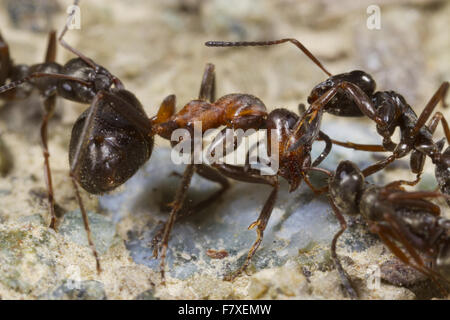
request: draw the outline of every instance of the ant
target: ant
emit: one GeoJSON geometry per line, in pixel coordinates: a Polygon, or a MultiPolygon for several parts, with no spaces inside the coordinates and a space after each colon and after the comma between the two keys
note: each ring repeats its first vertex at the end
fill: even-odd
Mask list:
{"type": "MultiPolygon", "coordinates": [[[[334,144],[363,151],[391,151],[392,155],[364,169],[363,174],[367,176],[381,170],[394,161],[405,156],[411,152],[410,163],[411,171],[416,174],[416,180],[412,182],[404,181],[405,184],[414,185],[418,183],[423,170],[425,160],[427,155],[437,167],[441,168],[439,172],[445,171],[450,161],[449,153],[441,153],[442,145],[433,141],[432,136],[439,122],[442,123],[447,141],[450,142],[450,130],[447,121],[441,112],[436,112],[427,126],[426,123],[439,101],[446,107],[445,100],[449,86],[449,81],[444,81],[429,101],[419,117],[400,94],[393,91],[381,91],[375,92],[376,83],[370,75],[363,71],[357,70],[346,73],[334,75],[328,72],[308,50],[296,39],[288,38],[273,41],[241,42],[207,41],[205,45],[211,47],[262,46],[269,46],[290,42],[299,48],[327,74],[329,78],[315,86],[308,97],[308,102],[312,105],[304,115],[317,113],[322,110],[337,116],[366,116],[376,123],[377,132],[383,137],[382,146],[374,145],[364,145],[332,140],[334,144]],[[400,130],[400,141],[397,145],[390,139],[398,126],[400,130]]],[[[448,194],[449,190],[443,186],[450,184],[448,175],[440,174],[439,178],[442,191],[448,194]]],[[[292,150],[298,147],[304,142],[300,139],[290,146],[292,150]]]]}
{"type": "MultiPolygon", "coordinates": [[[[43,147],[45,176],[48,194],[48,201],[51,218],[50,228],[56,229],[56,220],[51,172],[49,158],[47,126],[55,108],[55,101],[57,96],[80,103],[89,103],[90,107],[78,117],[74,125],[71,136],[69,151],[70,175],[82,215],[90,246],[95,257],[97,270],[100,274],[101,268],[97,252],[93,243],[86,212],[78,188],[79,183],[88,193],[99,194],[112,190],[129,179],[150,156],[153,146],[153,137],[148,119],[141,104],[131,92],[126,90],[120,80],[104,68],[69,45],[63,38],[68,29],[67,23],[58,38],[54,31],[50,32],[45,62],[30,66],[14,64],[9,55],[8,45],[0,36],[0,98],[6,100],[16,100],[28,97],[33,89],[37,89],[43,98],[44,112],[41,127],[41,139],[43,147]],[[77,56],[63,65],[55,63],[56,49],[56,41],[66,49],[77,56]]],[[[75,13],[74,9],[67,20],[70,21],[75,13]]],[[[78,6],[79,0],[74,0],[74,6],[78,6]]]]}
{"type": "Polygon", "coordinates": [[[390,251],[404,263],[423,273],[435,282],[444,294],[444,290],[437,280],[441,280],[446,283],[450,283],[450,220],[440,217],[440,208],[425,198],[450,197],[439,192],[425,191],[407,192],[401,186],[405,181],[395,181],[382,187],[366,182],[364,174],[352,161],[341,161],[334,173],[320,168],[311,168],[310,170],[322,172],[328,175],[328,197],[332,208],[342,228],[333,237],[331,248],[332,257],[339,273],[343,284],[351,298],[357,298],[357,294],[340,262],[336,252],[336,245],[339,237],[346,229],[347,225],[342,213],[350,215],[360,214],[367,222],[371,232],[377,234],[390,251]],[[420,255],[421,253],[426,257],[426,261],[431,262],[432,267],[428,266],[420,255]],[[396,243],[400,243],[404,249],[400,248],[396,243]]]}
{"type": "MultiPolygon", "coordinates": [[[[210,165],[223,176],[236,180],[251,183],[271,185],[272,191],[267,199],[257,220],[249,226],[249,230],[257,227],[257,238],[248,253],[246,261],[234,274],[226,276],[225,280],[231,280],[246,270],[251,260],[262,241],[264,232],[274,207],[279,189],[278,175],[289,182],[291,192],[297,189],[303,179],[314,192],[318,193],[322,192],[314,188],[305,172],[304,168],[314,167],[319,165],[331,151],[332,145],[332,140],[320,130],[320,126],[323,110],[317,110],[304,112],[302,117],[286,109],[278,108],[267,114],[266,108],[260,99],[246,94],[231,94],[220,98],[212,103],[201,99],[191,101],[181,110],[175,114],[174,99],[169,96],[163,104],[158,114],[170,115],[170,119],[157,125],[154,130],[158,134],[167,139],[176,128],[193,128],[194,121],[201,121],[203,132],[209,129],[223,126],[234,129],[266,129],[275,130],[277,134],[275,140],[268,136],[268,145],[276,144],[278,148],[276,156],[279,156],[279,169],[273,176],[262,175],[260,171],[248,167],[249,152],[245,167],[215,162],[210,165]],[[326,145],[323,151],[313,163],[310,154],[312,145],[315,140],[324,140],[326,145]],[[297,147],[300,142],[302,147],[297,147]]],[[[164,235],[162,239],[161,270],[163,270],[164,261],[167,248],[168,236],[175,220],[175,214],[171,214],[164,228],[164,235]]],[[[226,135],[218,135],[214,140],[215,145],[223,145],[225,150],[230,150],[224,142],[226,135]]],[[[327,72],[322,65],[307,49],[300,45],[299,47],[321,68],[327,72]]],[[[178,192],[186,192],[191,175],[184,174],[183,179],[184,191],[178,192]]],[[[152,242],[157,245],[161,240],[161,230],[152,242]]],[[[204,83],[201,87],[215,87],[204,83]]],[[[154,256],[157,256],[158,246],[154,251],[154,256]]],[[[239,145],[234,141],[233,150],[239,145]]],[[[301,113],[304,106],[300,104],[299,108],[301,113]]],[[[185,172],[191,169],[193,165],[189,165],[185,172]]],[[[204,79],[213,77],[208,77],[205,70],[204,79]]],[[[215,101],[212,94],[210,101],[215,101]]],[[[175,201],[181,205],[182,201],[175,201]]]]}

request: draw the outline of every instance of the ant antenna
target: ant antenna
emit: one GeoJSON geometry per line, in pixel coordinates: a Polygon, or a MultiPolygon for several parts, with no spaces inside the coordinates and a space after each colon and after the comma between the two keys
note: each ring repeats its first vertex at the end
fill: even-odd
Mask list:
{"type": "Polygon", "coordinates": [[[266,46],[282,44],[282,43],[289,42],[293,44],[297,47],[309,58],[323,71],[329,76],[333,75],[328,71],[326,69],[322,64],[303,44],[297,40],[293,38],[287,38],[283,39],[270,41],[260,41],[250,42],[244,41],[236,42],[214,41],[208,41],[204,43],[208,47],[228,47],[251,46],[266,46]]]}
{"type": "MultiPolygon", "coordinates": [[[[100,66],[91,59],[86,56],[78,50],[71,46],[63,39],[69,28],[68,27],[77,12],[76,9],[79,5],[80,0],[75,0],[72,6],[72,10],[69,14],[63,29],[60,34],[58,38],[59,43],[66,49],[71,52],[77,56],[94,69],[98,70],[100,66]]],[[[117,88],[123,89],[124,87],[123,83],[115,76],[108,71],[107,71],[110,79],[111,79],[117,88]]]]}
{"type": "Polygon", "coordinates": [[[86,86],[91,86],[92,84],[75,77],[69,76],[63,74],[49,73],[44,73],[36,72],[19,80],[13,81],[3,86],[0,86],[0,93],[2,93],[9,90],[14,88],[24,83],[29,81],[34,78],[39,78],[46,77],[64,79],[78,82],[86,86]]]}
{"type": "Polygon", "coordinates": [[[71,22],[73,19],[77,11],[76,12],[76,7],[78,7],[80,0],[75,0],[72,6],[72,10],[67,17],[67,19],[63,29],[60,34],[58,38],[59,43],[66,49],[74,54],[80,58],[93,68],[98,68],[98,64],[97,66],[93,61],[77,50],[68,44],[63,38],[67,32],[68,31],[68,27],[71,22]]]}

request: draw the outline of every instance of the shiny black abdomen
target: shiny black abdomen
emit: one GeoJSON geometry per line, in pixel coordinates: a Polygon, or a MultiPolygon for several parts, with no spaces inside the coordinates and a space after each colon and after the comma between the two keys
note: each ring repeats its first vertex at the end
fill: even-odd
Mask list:
{"type": "MultiPolygon", "coordinates": [[[[94,119],[93,124],[86,147],[82,150],[77,175],[77,180],[85,190],[92,194],[100,194],[115,189],[129,179],[149,158],[151,154],[153,146],[153,137],[149,137],[142,133],[129,121],[123,117],[112,108],[109,101],[100,100],[99,112],[94,119]]],[[[69,159],[71,166],[80,137],[82,131],[90,108],[89,108],[78,118],[73,127],[70,145],[69,159]]],[[[123,91],[121,95],[119,92],[118,96],[130,98],[127,100],[136,102],[127,106],[137,108],[144,118],[146,116],[142,107],[134,96],[127,91],[123,91]]]]}

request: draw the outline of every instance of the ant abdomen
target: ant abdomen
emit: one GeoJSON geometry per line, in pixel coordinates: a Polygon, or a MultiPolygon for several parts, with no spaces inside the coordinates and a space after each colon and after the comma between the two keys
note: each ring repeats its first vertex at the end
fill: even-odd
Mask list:
{"type": "MultiPolygon", "coordinates": [[[[354,84],[364,91],[369,97],[374,93],[376,85],[375,80],[370,75],[363,71],[357,70],[348,73],[344,73],[332,76],[331,77],[315,86],[308,97],[308,103],[311,104],[315,101],[331,88],[342,82],[349,82],[354,84]]],[[[331,114],[339,116],[347,116],[351,117],[356,116],[364,116],[353,100],[346,96],[345,92],[338,92],[327,104],[324,110],[331,114]]]]}
{"type": "Polygon", "coordinates": [[[259,128],[264,124],[267,117],[267,109],[264,103],[258,98],[249,94],[228,94],[217,100],[214,104],[224,110],[224,123],[233,128],[249,129],[250,128],[259,128]]]}
{"type": "MultiPolygon", "coordinates": [[[[130,121],[117,112],[113,106],[119,102],[106,99],[99,99],[97,113],[93,115],[90,131],[90,138],[81,151],[78,168],[76,175],[78,181],[85,190],[93,194],[99,194],[113,190],[132,177],[135,173],[150,157],[153,146],[154,137],[141,131],[130,121]]],[[[86,120],[90,111],[93,106],[81,114],[75,123],[72,132],[70,144],[69,159],[70,165],[73,166],[73,161],[86,120]]],[[[133,94],[125,90],[113,90],[117,100],[121,99],[129,105],[136,108],[143,117],[147,117],[140,103],[133,94]]]]}

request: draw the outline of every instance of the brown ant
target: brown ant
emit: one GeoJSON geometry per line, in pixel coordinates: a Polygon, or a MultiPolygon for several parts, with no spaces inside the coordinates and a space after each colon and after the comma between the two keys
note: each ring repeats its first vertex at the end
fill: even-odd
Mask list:
{"type": "Polygon", "coordinates": [[[326,173],[329,177],[328,183],[329,201],[334,212],[340,223],[341,228],[333,238],[331,248],[332,257],[339,273],[343,284],[350,297],[356,298],[357,294],[340,262],[336,252],[336,246],[339,236],[345,231],[347,224],[342,214],[354,215],[359,214],[366,220],[372,233],[376,233],[393,254],[406,264],[423,273],[435,282],[444,293],[445,291],[437,280],[441,280],[445,283],[450,283],[450,220],[440,217],[440,207],[426,200],[426,198],[449,197],[439,192],[429,192],[425,191],[407,192],[401,186],[404,181],[395,181],[382,187],[367,183],[363,173],[352,161],[341,161],[334,173],[318,168],[311,168],[311,170],[326,173]],[[423,254],[432,266],[430,267],[419,254],[423,254]],[[399,247],[396,242],[400,243],[403,248],[399,247]]]}
{"type": "MultiPolygon", "coordinates": [[[[250,250],[245,262],[239,270],[233,275],[225,277],[230,280],[234,278],[246,269],[260,244],[275,203],[279,187],[278,176],[285,178],[290,183],[290,191],[297,189],[303,179],[316,192],[305,173],[304,168],[318,165],[326,158],[332,147],[331,139],[320,130],[322,110],[308,114],[301,118],[294,113],[285,109],[276,109],[268,114],[262,101],[255,97],[247,94],[231,94],[220,98],[214,102],[213,93],[209,100],[201,99],[191,101],[175,115],[175,101],[172,95],[164,101],[158,114],[164,114],[166,118],[163,123],[155,124],[154,131],[161,136],[168,139],[174,130],[180,128],[192,129],[195,121],[201,121],[203,133],[209,129],[223,126],[234,129],[272,129],[277,131],[277,141],[272,141],[268,136],[268,145],[278,144],[279,168],[275,175],[270,176],[261,174],[259,170],[248,168],[249,163],[244,167],[215,162],[211,164],[223,176],[245,182],[269,185],[273,188],[257,220],[250,225],[249,229],[257,227],[257,239],[250,250]],[[311,145],[316,140],[324,140],[326,144],[325,148],[321,155],[311,164],[311,145]],[[290,145],[302,140],[302,146],[290,151],[290,145]]],[[[174,204],[174,209],[165,225],[162,240],[161,269],[163,274],[164,261],[166,253],[169,233],[176,218],[175,212],[179,210],[182,203],[192,175],[193,165],[187,165],[181,188],[178,192],[174,204]]],[[[208,68],[203,78],[211,80],[202,83],[202,88],[214,88],[214,74],[208,75],[208,68]]],[[[229,150],[224,141],[226,136],[222,135],[214,142],[223,145],[225,150],[229,150]]],[[[161,242],[161,230],[152,242],[156,245],[161,242]]],[[[153,256],[158,254],[158,245],[153,256]]],[[[236,142],[232,149],[238,148],[236,142]]],[[[316,62],[319,66],[321,64],[314,58],[316,62]]]]}
{"type": "MultiPolygon", "coordinates": [[[[439,172],[446,171],[450,162],[449,153],[441,153],[442,145],[433,141],[432,136],[440,120],[441,121],[447,141],[450,142],[450,130],[447,122],[442,113],[436,111],[427,127],[426,123],[440,99],[445,107],[445,99],[449,86],[449,81],[444,81],[418,117],[402,96],[394,91],[383,91],[375,92],[376,83],[370,75],[363,71],[357,70],[332,76],[297,39],[282,39],[273,41],[247,42],[235,42],[209,41],[204,44],[211,47],[260,46],[276,45],[289,42],[297,46],[330,77],[314,87],[308,98],[311,107],[305,115],[323,110],[336,116],[366,116],[375,122],[378,133],[383,137],[383,146],[364,145],[332,140],[336,144],[358,150],[369,151],[391,151],[392,155],[364,169],[363,174],[367,176],[381,170],[398,158],[402,158],[411,152],[410,165],[412,172],[418,176],[414,182],[403,182],[410,185],[415,185],[420,179],[426,157],[427,155],[438,168],[439,172]],[[394,143],[391,139],[397,126],[400,130],[401,138],[398,144],[394,143]]],[[[442,192],[450,191],[443,186],[450,184],[448,175],[441,174],[439,178],[442,192]]],[[[291,151],[303,143],[301,139],[291,146],[291,151]]]]}

